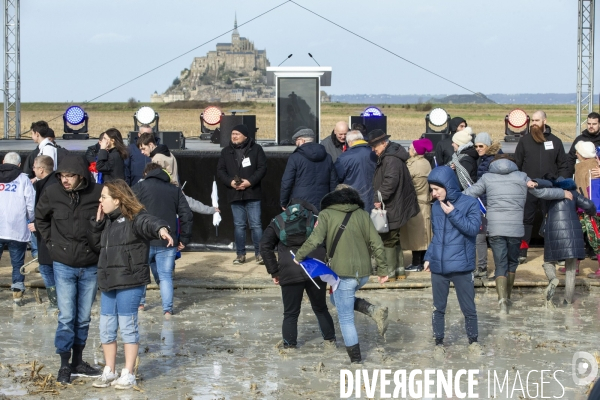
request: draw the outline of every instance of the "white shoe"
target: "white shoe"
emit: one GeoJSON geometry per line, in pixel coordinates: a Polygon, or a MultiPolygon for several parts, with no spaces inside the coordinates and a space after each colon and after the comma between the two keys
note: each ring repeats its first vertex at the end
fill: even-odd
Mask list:
{"type": "Polygon", "coordinates": [[[102,375],[95,380],[92,385],[93,387],[100,388],[105,388],[110,386],[114,382],[118,379],[118,374],[112,371],[109,366],[105,366],[102,375]]]}
{"type": "Polygon", "coordinates": [[[115,389],[119,389],[124,390],[133,388],[136,384],[136,380],[134,375],[129,373],[129,369],[123,368],[125,369],[122,369],[121,375],[115,382],[115,389]]]}

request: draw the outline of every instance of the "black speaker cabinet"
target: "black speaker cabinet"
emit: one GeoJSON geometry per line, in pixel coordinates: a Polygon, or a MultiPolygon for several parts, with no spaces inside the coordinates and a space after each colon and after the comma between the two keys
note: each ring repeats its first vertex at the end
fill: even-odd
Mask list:
{"type": "Polygon", "coordinates": [[[81,133],[77,134],[73,133],[65,133],[67,134],[63,134],[62,138],[65,140],[85,140],[89,139],[89,134],[85,133],[81,133]]]}
{"type": "Polygon", "coordinates": [[[154,134],[157,140],[157,143],[166,145],[170,150],[177,150],[185,148],[185,142],[183,134],[181,131],[161,131],[154,134]]]}
{"type": "Polygon", "coordinates": [[[255,138],[257,129],[256,126],[256,115],[223,115],[220,124],[220,147],[225,147],[230,143],[231,137],[232,128],[237,125],[242,124],[246,125],[249,131],[253,138],[255,138]]]}
{"type": "Polygon", "coordinates": [[[137,141],[139,136],[139,132],[137,131],[130,131],[128,134],[128,144],[132,144],[136,146],[137,148],[137,141]]]}
{"type": "MultiPolygon", "coordinates": [[[[372,117],[354,116],[350,116],[350,127],[355,123],[360,123],[365,125],[367,134],[373,130],[377,129],[381,129],[383,131],[387,134],[389,134],[387,131],[387,116],[372,117]]],[[[369,139],[365,136],[365,140],[369,139]]]]}

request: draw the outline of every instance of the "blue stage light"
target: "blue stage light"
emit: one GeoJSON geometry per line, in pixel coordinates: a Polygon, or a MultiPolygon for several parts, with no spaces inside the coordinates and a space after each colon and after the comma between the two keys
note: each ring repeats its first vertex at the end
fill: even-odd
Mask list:
{"type": "Polygon", "coordinates": [[[379,117],[383,116],[383,113],[381,111],[381,110],[374,106],[370,106],[366,108],[365,109],[362,114],[365,117],[379,117]]]}
{"type": "Polygon", "coordinates": [[[73,125],[78,125],[84,122],[86,114],[82,108],[78,106],[71,106],[66,110],[64,115],[67,122],[73,125]]]}

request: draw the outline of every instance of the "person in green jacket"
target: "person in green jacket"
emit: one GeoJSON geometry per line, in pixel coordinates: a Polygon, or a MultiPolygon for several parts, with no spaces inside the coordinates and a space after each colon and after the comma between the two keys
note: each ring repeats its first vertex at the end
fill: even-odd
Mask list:
{"type": "Polygon", "coordinates": [[[371,264],[370,249],[377,262],[378,267],[379,283],[382,284],[388,280],[386,260],[382,241],[371,220],[357,191],[347,185],[338,185],[336,190],[326,195],[321,201],[321,210],[317,225],[310,236],[297,252],[295,260],[298,263],[303,261],[307,255],[324,242],[329,257],[329,266],[341,279],[337,288],[330,296],[331,303],[337,308],[339,322],[347,352],[352,363],[361,363],[361,357],[358,336],[354,322],[354,311],[358,311],[371,317],[377,322],[379,333],[383,336],[387,328],[388,307],[375,306],[363,299],[355,297],[355,292],[367,282],[371,273],[371,264]],[[329,254],[336,235],[347,213],[351,214],[333,255],[329,254]]]}

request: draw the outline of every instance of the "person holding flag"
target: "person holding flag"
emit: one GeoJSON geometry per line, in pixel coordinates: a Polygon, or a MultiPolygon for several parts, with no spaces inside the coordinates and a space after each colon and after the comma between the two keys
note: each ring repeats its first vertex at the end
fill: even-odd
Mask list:
{"type": "Polygon", "coordinates": [[[318,223],[310,236],[297,252],[294,261],[302,265],[311,252],[318,248],[321,243],[325,243],[328,265],[339,278],[338,286],[330,295],[331,302],[337,308],[339,322],[347,352],[352,363],[362,363],[357,330],[354,323],[354,311],[358,311],[371,317],[377,322],[379,333],[384,336],[388,322],[388,307],[375,306],[364,300],[355,296],[355,292],[368,282],[371,271],[370,251],[377,261],[379,283],[383,284],[388,280],[386,259],[382,240],[375,228],[368,213],[364,209],[364,204],[356,190],[346,185],[338,185],[334,191],[326,195],[321,201],[321,210],[318,223]]]}
{"type": "MultiPolygon", "coordinates": [[[[302,246],[313,230],[317,219],[318,209],[305,200],[291,199],[286,210],[272,220],[264,232],[260,244],[260,251],[266,266],[267,272],[271,274],[274,284],[281,287],[284,310],[284,316],[282,326],[283,348],[296,348],[298,335],[297,324],[304,292],[308,295],[312,309],[316,316],[323,339],[325,349],[331,349],[336,347],[336,340],[334,324],[326,303],[326,289],[327,283],[322,281],[318,276],[313,279],[303,269],[293,261],[293,252],[298,250],[302,246]]],[[[310,257],[320,260],[325,260],[326,255],[324,246],[319,246],[310,253],[310,257]]]]}

